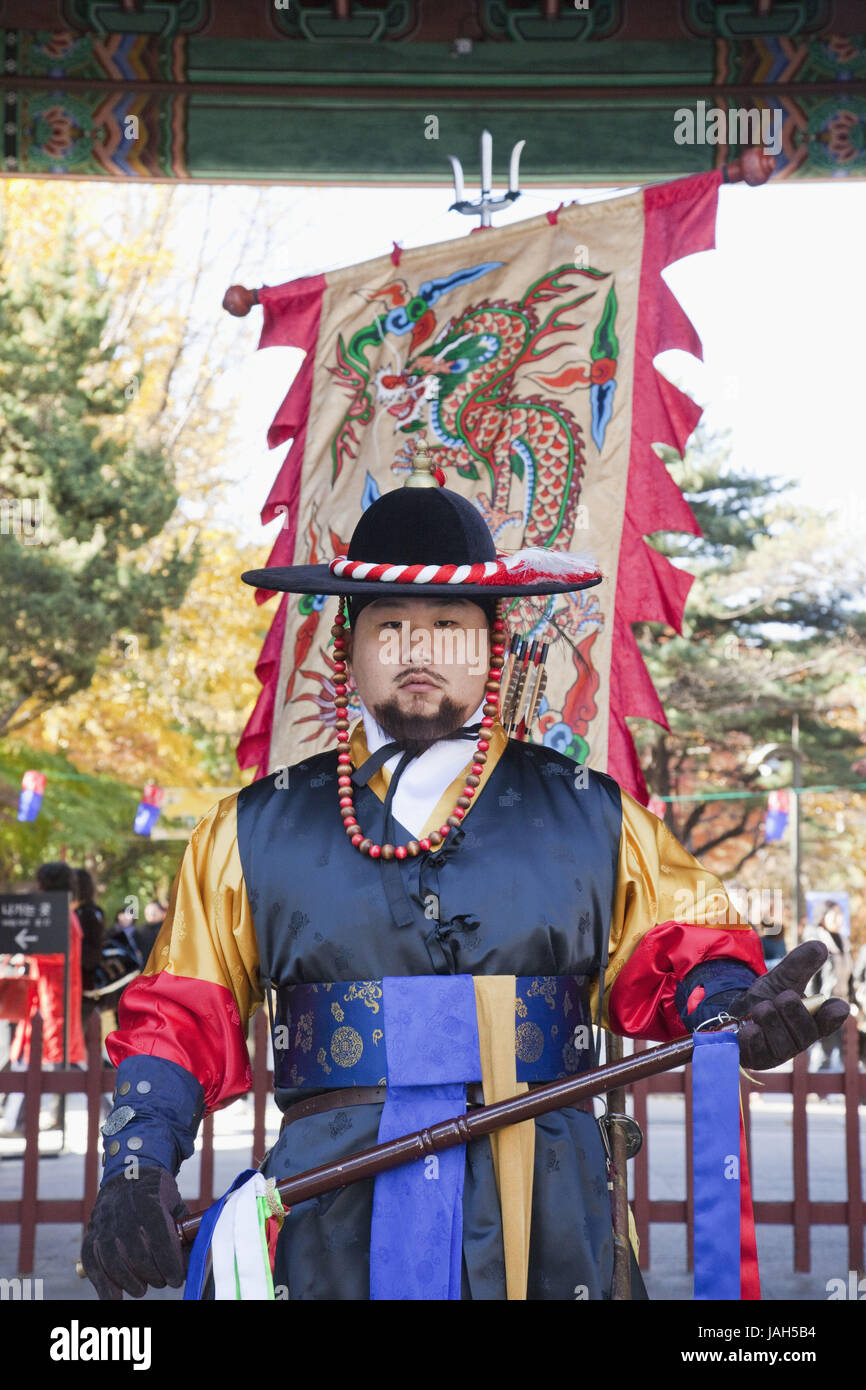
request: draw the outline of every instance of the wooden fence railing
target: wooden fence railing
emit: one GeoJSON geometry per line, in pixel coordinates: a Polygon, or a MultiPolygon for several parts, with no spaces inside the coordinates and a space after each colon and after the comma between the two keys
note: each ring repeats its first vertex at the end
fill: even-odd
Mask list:
{"type": "MultiPolygon", "coordinates": [[[[810,1228],[814,1225],[848,1225],[849,1269],[864,1268],[864,1211],[859,1124],[859,1105],[866,1103],[866,1075],[858,1069],[858,1033],[853,1017],[845,1023],[844,1071],[840,1073],[808,1072],[808,1054],[800,1053],[790,1072],[760,1072],[757,1086],[742,1076],[743,1112],[752,1189],[754,1196],[754,1168],[751,1138],[751,1095],[784,1094],[792,1096],[792,1142],[793,1200],[754,1200],[755,1222],[794,1227],[794,1271],[809,1272],[811,1268],[810,1228]],[[809,1193],[807,1097],[812,1093],[820,1097],[840,1093],[844,1096],[845,1155],[847,1199],[832,1201],[811,1200],[809,1193]]],[[[649,1094],[685,1094],[684,1152],[687,1196],[682,1200],[649,1199],[649,1145],[634,1159],[634,1215],[640,1242],[640,1267],[650,1268],[650,1222],[686,1223],[688,1267],[693,1268],[693,1226],[691,1129],[692,1119],[691,1067],[650,1078],[634,1087],[634,1116],[647,1136],[647,1102],[649,1094]]],[[[647,1044],[638,1043],[635,1050],[644,1050],[647,1044]]]]}
{"type": "MultiPolygon", "coordinates": [[[[28,1070],[0,1072],[0,1101],[5,1094],[25,1092],[25,1110],[23,1164],[20,1198],[0,1200],[0,1225],[20,1225],[18,1275],[25,1276],[33,1274],[36,1228],[40,1223],[86,1223],[98,1192],[101,1164],[100,1127],[102,1095],[114,1090],[116,1071],[103,1063],[98,1014],[91,1018],[87,1036],[87,1070],[42,1071],[42,1019],[37,1013],[34,1017],[28,1070]],[[85,1094],[87,1105],[87,1138],[82,1196],[44,1199],[38,1195],[40,1153],[39,1146],[39,1115],[41,1095],[85,1094]]],[[[267,1065],[267,1022],[261,1010],[253,1023],[253,1124],[250,1165],[255,1168],[265,1155],[265,1104],[272,1091],[272,1077],[267,1065]]],[[[214,1180],[213,1114],[203,1120],[198,1194],[188,1200],[191,1207],[204,1207],[215,1201],[214,1180]]]]}
{"type": "MultiPolygon", "coordinates": [[[[102,1095],[113,1090],[116,1073],[102,1061],[98,1015],[89,1021],[87,1070],[42,1071],[42,1024],[38,1014],[34,1020],[28,1070],[0,1072],[0,1094],[24,1092],[26,1113],[20,1198],[0,1200],[0,1223],[20,1226],[18,1275],[27,1276],[33,1273],[36,1229],[41,1222],[86,1224],[98,1191],[101,1159],[99,1132],[102,1095]],[[85,1094],[87,1102],[87,1143],[82,1194],[76,1198],[39,1198],[39,1109],[42,1094],[85,1094]]],[[[756,1200],[756,1222],[793,1226],[795,1271],[811,1270],[810,1229],[812,1225],[848,1225],[849,1269],[862,1269],[864,1216],[858,1106],[866,1101],[866,1075],[858,1071],[856,1026],[852,1018],[847,1024],[844,1073],[809,1073],[806,1054],[798,1056],[790,1073],[762,1073],[759,1088],[743,1079],[743,1105],[751,1170],[751,1094],[791,1094],[793,1111],[793,1200],[756,1200]],[[840,1093],[845,1097],[846,1200],[816,1201],[809,1198],[807,1096],[840,1093]]],[[[691,1072],[687,1069],[653,1077],[634,1088],[634,1114],[648,1141],[633,1163],[634,1197],[633,1210],[640,1243],[640,1267],[649,1268],[651,1251],[650,1222],[685,1223],[689,1264],[691,1269],[693,1232],[691,1133],[691,1072]],[[685,1095],[684,1154],[687,1196],[681,1201],[649,1198],[649,1135],[647,1117],[648,1096],[659,1092],[685,1095]]],[[[267,1064],[267,1022],[261,1010],[253,1024],[253,1122],[250,1165],[255,1168],[264,1156],[266,1103],[272,1092],[272,1077],[267,1064]]],[[[213,1115],[203,1121],[198,1193],[188,1199],[190,1207],[203,1207],[214,1201],[213,1115]]]]}

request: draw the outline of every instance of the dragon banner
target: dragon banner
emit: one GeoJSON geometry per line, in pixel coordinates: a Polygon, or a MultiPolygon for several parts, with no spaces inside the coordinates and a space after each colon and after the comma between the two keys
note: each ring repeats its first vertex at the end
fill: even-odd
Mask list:
{"type": "MultiPolygon", "coordinates": [[[[680,257],[713,248],[719,170],[469,235],[461,239],[405,252],[258,291],[265,319],[259,345],[303,348],[306,356],[268,432],[270,447],[291,442],[261,517],[284,520],[267,564],[320,563],[344,552],[361,511],[408,472],[413,434],[422,429],[447,486],[475,500],[502,551],[532,546],[589,553],[605,575],[598,588],[555,596],[516,616],[524,633],[552,622],[562,636],[550,650],[547,685],[533,737],[611,775],[642,801],[647,797],[626,717],[667,721],[631,631],[636,621],[663,621],[679,631],[691,578],[650,548],[643,536],[667,529],[699,534],[698,524],[653,446],[671,444],[682,453],[701,411],[652,366],[657,353],[673,347],[701,355],[698,337],[660,273],[680,257]]],[[[283,594],[257,667],[263,690],[237,750],[239,763],[266,772],[333,743],[329,634],[336,599],[283,594]]]]}

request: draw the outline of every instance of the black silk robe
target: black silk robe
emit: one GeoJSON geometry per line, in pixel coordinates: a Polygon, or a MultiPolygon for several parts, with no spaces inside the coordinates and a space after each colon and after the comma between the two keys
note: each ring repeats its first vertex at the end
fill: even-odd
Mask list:
{"type": "MultiPolygon", "coordinates": [[[[382,980],[385,975],[576,976],[597,990],[601,962],[608,958],[604,1004],[615,1032],[663,1041],[685,1032],[675,1001],[676,986],[699,962],[725,956],[765,971],[757,935],[735,914],[719,881],[679,844],[663,824],[610,779],[542,746],[507,741],[497,726],[481,785],[461,827],[438,849],[388,864],[361,856],[348,842],[337,808],[337,754],[326,752],[267,777],[218,803],[195,829],[176,877],[167,916],[144,973],[124,991],[119,1029],[106,1043],[113,1063],[144,1052],[184,1066],[200,1083],[210,1111],[227,1104],[252,1084],[245,1034],[251,1012],[264,1002],[266,987],[382,980]]],[[[611,1220],[603,1148],[594,1117],[576,1109],[537,1119],[527,1295],[534,1299],[605,1298],[609,1294],[612,1266],[611,1220]]],[[[280,1238],[275,1282],[284,1298],[367,1299],[372,1183],[362,1182],[293,1209],[280,1238]]],[[[463,1297],[501,1299],[506,1293],[500,1211],[489,1140],[469,1145],[464,1198],[463,1297]]],[[[377,1142],[380,1105],[348,1106],[290,1122],[267,1159],[267,1175],[286,1176],[338,1159],[377,1142]]],[[[383,803],[371,786],[355,793],[357,816],[367,835],[383,840],[383,803]]],[[[277,1102],[284,1110],[309,1093],[309,1077],[277,1087],[277,1102]]],[[[350,745],[356,767],[368,754],[357,728],[350,745]]],[[[397,824],[397,842],[411,836],[397,824]]]]}
{"type": "MultiPolygon", "coordinates": [[[[291,769],[288,788],[274,790],[269,779],[244,790],[238,801],[238,842],[258,940],[262,978],[275,984],[380,979],[385,975],[464,974],[597,976],[615,892],[621,817],[619,789],[610,779],[592,772],[587,785],[575,787],[576,765],[546,749],[509,744],[466,823],[437,852],[387,864],[363,858],[349,844],[334,810],[337,756],[325,753],[291,769]]],[[[583,1111],[563,1110],[537,1120],[528,1295],[532,1299],[605,1298],[613,1273],[611,1217],[603,1148],[595,1119],[583,1111]]],[[[369,1238],[374,1183],[365,1181],[293,1209],[281,1234],[274,1280],[293,1299],[363,1299],[369,1297],[369,1238]]],[[[489,1139],[469,1145],[463,1207],[463,1297],[477,1299],[505,1298],[505,1269],[499,1206],[489,1139]]],[[[377,1143],[380,1104],[341,1108],[288,1124],[267,1160],[265,1172],[280,1179],[377,1143]]],[[[356,795],[357,814],[367,833],[381,839],[383,806],[367,787],[356,795]]],[[[277,1098],[283,1108],[311,1092],[281,1089],[277,1098]]],[[[410,840],[410,832],[397,825],[397,841],[410,840]]]]}

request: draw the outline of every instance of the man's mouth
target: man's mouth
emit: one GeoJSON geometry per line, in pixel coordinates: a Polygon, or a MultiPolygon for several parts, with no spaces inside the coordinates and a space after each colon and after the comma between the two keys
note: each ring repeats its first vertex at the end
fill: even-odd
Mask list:
{"type": "Polygon", "coordinates": [[[431,678],[422,676],[418,676],[405,679],[399,683],[399,689],[404,690],[423,692],[438,690],[438,685],[431,678]]]}

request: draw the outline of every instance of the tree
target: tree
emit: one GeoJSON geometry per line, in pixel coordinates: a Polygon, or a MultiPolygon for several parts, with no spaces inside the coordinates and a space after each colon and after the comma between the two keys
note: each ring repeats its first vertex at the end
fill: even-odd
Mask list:
{"type": "MultiPolygon", "coordinates": [[[[34,701],[15,712],[15,736],[0,745],[0,876],[18,883],[45,857],[85,858],[114,896],[165,891],[183,844],[132,836],[132,819],[144,780],[199,789],[240,782],[233,750],[259,689],[253,670],[271,616],[239,582],[239,571],[265,564],[259,547],[238,548],[227,505],[222,526],[216,520],[216,505],[223,499],[225,460],[232,450],[237,400],[231,397],[230,365],[249,352],[256,323],[232,319],[218,308],[226,284],[255,276],[268,252],[285,241],[284,208],[261,189],[247,199],[244,232],[213,213],[219,190],[177,186],[92,184],[15,180],[0,185],[5,261],[22,280],[39,273],[46,248],[62,246],[74,206],[77,309],[106,308],[98,341],[106,360],[105,376],[124,405],[99,417],[100,438],[162,457],[179,501],[155,533],[119,552],[130,580],[159,574],[174,554],[191,565],[199,548],[205,559],[178,606],[163,610],[159,643],[153,648],[132,604],[124,603],[109,643],[97,654],[92,678],[40,711],[34,701]],[[21,773],[31,765],[48,773],[47,797],[37,823],[20,827],[14,819],[21,773]]],[[[34,550],[32,507],[0,491],[4,544],[17,520],[20,544],[34,550]]],[[[74,647],[81,634],[68,635],[76,610],[55,625],[74,647]]]]}
{"type": "Polygon", "coordinates": [[[177,540],[140,564],[137,552],[163,530],[179,501],[170,462],[161,446],[138,444],[130,430],[109,428],[128,409],[130,362],[103,340],[109,309],[93,264],[77,250],[75,224],[70,216],[55,254],[12,265],[4,231],[0,231],[0,408],[6,426],[0,439],[0,504],[3,508],[0,578],[7,617],[0,638],[0,734],[10,734],[90,683],[100,656],[120,631],[132,627],[151,647],[158,641],[164,609],[178,605],[197,565],[195,550],[185,556],[177,540]]]}
{"type": "MultiPolygon", "coordinates": [[[[665,461],[694,512],[704,536],[660,533],[650,539],[655,548],[696,577],[686,605],[682,637],[663,625],[643,623],[634,629],[670,724],[670,732],[644,723],[634,731],[649,789],[662,798],[707,790],[754,790],[758,774],[746,768],[746,756],[757,744],[790,743],[793,712],[799,715],[805,783],[842,784],[858,780],[851,767],[863,749],[855,721],[835,719],[839,688],[862,665],[866,639],[866,615],[859,604],[865,571],[858,551],[825,516],[790,506],[784,497],[791,484],[737,472],[729,466],[727,442],[698,431],[683,461],[671,450],[664,450],[665,461]]],[[[763,801],[696,802],[667,802],[665,822],[699,859],[724,845],[737,853],[726,866],[734,874],[763,847],[763,801]]]]}
{"type": "Polygon", "coordinates": [[[63,754],[42,753],[37,764],[47,775],[46,796],[37,821],[20,824],[15,817],[22,774],[34,761],[29,751],[0,750],[0,890],[19,890],[32,883],[39,863],[65,858],[74,866],[87,866],[95,877],[107,911],[114,913],[129,893],[144,901],[167,892],[184,850],[182,840],[150,838],[133,835],[132,827],[140,792],[110,776],[81,773],[63,754]]]}
{"type": "MultiPolygon", "coordinates": [[[[224,460],[231,449],[237,402],[226,395],[226,379],[240,342],[246,353],[251,324],[233,319],[218,307],[225,285],[245,276],[285,233],[280,206],[271,206],[265,189],[250,197],[243,236],[213,213],[217,189],[151,185],[115,187],[18,179],[0,185],[3,262],[7,284],[40,280],[46,249],[65,244],[73,215],[77,297],[74,318],[90,313],[100,324],[93,376],[80,382],[83,396],[91,385],[100,385],[104,399],[95,403],[93,421],[127,466],[136,505],[148,491],[147,480],[132,466],[129,439],[143,458],[165,461],[165,481],[180,504],[169,506],[159,488],[153,489],[143,534],[130,531],[118,556],[127,599],[110,635],[119,650],[145,646],[159,626],[147,603],[148,591],[167,590],[167,612],[184,592],[196,561],[196,535],[213,517],[226,489],[224,460]]],[[[7,484],[0,451],[0,547],[7,559],[6,569],[35,581],[42,572],[46,597],[33,618],[54,623],[43,653],[35,652],[43,673],[59,661],[76,679],[56,682],[58,700],[87,685],[95,655],[70,628],[80,615],[88,626],[94,615],[106,626],[100,604],[95,614],[65,603],[63,588],[45,566],[46,551],[72,570],[89,555],[64,540],[56,549],[44,496],[30,480],[16,487],[7,484]],[[10,544],[17,537],[27,544],[27,554],[10,544]]],[[[51,702],[24,699],[7,724],[2,717],[21,697],[0,682],[0,735],[37,721],[40,710],[57,707],[51,702]]],[[[28,656],[36,647],[32,632],[19,639],[18,666],[26,684],[28,656]]],[[[8,357],[11,327],[0,347],[0,371],[15,380],[16,366],[8,357]]],[[[50,314],[53,293],[37,295],[30,317],[50,314]]],[[[55,461],[46,443],[44,465],[49,473],[55,461]]],[[[82,528],[93,535],[95,519],[85,516],[82,528]]],[[[51,360],[46,327],[41,344],[51,360]]],[[[126,491],[117,483],[110,504],[126,491]]],[[[25,609],[19,627],[27,628],[29,614],[25,609]]],[[[76,460],[68,468],[77,485],[76,460]]],[[[110,661],[111,644],[100,649],[110,661]]],[[[7,403],[0,389],[0,411],[7,403]]]]}
{"type": "Polygon", "coordinates": [[[62,750],[82,772],[119,776],[139,787],[149,780],[174,786],[235,785],[250,778],[239,776],[234,751],[260,688],[254,669],[272,615],[255,603],[253,590],[239,582],[241,571],[262,566],[266,558],[257,547],[239,548],[233,535],[209,526],[198,534],[204,560],[178,610],[167,613],[160,646],[151,652],[130,632],[101,658],[92,684],[29,726],[22,736],[35,754],[62,750]]]}

